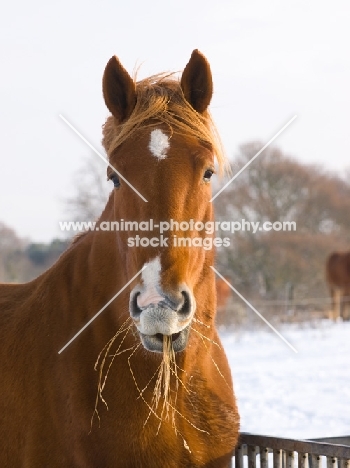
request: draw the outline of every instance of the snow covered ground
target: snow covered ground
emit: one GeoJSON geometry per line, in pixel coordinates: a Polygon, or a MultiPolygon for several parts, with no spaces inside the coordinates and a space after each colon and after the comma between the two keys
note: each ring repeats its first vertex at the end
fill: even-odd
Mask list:
{"type": "Polygon", "coordinates": [[[296,355],[274,332],[262,331],[252,331],[222,332],[221,336],[231,367],[241,418],[241,431],[283,437],[304,438],[350,435],[350,323],[334,323],[324,321],[318,323],[317,328],[310,325],[297,326],[293,325],[279,327],[279,332],[298,350],[296,355]]]}

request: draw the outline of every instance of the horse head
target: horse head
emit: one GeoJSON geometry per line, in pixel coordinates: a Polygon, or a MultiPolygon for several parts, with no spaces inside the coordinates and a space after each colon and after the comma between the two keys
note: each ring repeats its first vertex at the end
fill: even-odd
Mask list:
{"type": "Polygon", "coordinates": [[[208,110],[213,88],[210,67],[204,56],[195,49],[179,80],[174,79],[172,75],[158,75],[135,83],[116,57],[110,59],[105,70],[103,80],[103,91],[105,102],[112,115],[107,120],[104,126],[103,143],[109,158],[108,178],[114,182],[114,219],[128,227],[117,232],[117,244],[127,272],[126,282],[144,268],[130,291],[129,311],[144,347],[149,351],[163,352],[163,336],[171,337],[174,352],[185,350],[192,322],[197,309],[208,316],[198,317],[204,322],[213,319],[205,306],[215,303],[213,273],[210,268],[213,263],[213,249],[207,247],[214,234],[208,235],[205,226],[213,220],[210,180],[215,171],[214,160],[216,155],[221,168],[224,161],[208,110]],[[210,276],[207,288],[202,287],[210,276]]]}

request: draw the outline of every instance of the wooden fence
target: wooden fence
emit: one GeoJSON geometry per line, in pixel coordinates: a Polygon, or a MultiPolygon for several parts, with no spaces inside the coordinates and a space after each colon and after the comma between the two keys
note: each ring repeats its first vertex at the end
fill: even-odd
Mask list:
{"type": "MultiPolygon", "coordinates": [[[[296,301],[278,300],[260,300],[248,297],[247,298],[254,307],[271,323],[276,326],[285,323],[307,323],[318,324],[321,320],[331,318],[332,312],[331,300],[329,297],[319,298],[308,298],[296,301]]],[[[262,321],[250,308],[239,299],[232,295],[224,306],[218,307],[217,316],[217,322],[219,326],[253,328],[262,326],[262,321]]],[[[350,296],[346,299],[350,302],[350,296]]]]}
{"type": "Polygon", "coordinates": [[[236,447],[234,460],[232,464],[236,468],[270,468],[289,468],[319,468],[323,467],[330,468],[350,468],[350,436],[346,437],[333,438],[309,440],[297,440],[258,435],[245,433],[241,433],[238,446],[236,447]]]}

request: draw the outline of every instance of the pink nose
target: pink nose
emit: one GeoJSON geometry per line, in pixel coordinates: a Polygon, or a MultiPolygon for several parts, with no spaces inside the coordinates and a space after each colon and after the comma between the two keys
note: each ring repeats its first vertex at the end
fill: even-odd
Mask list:
{"type": "Polygon", "coordinates": [[[145,291],[137,296],[137,306],[141,308],[147,307],[148,305],[153,304],[157,304],[161,301],[164,300],[164,297],[160,295],[159,294],[154,287],[150,289],[145,291]]]}
{"type": "Polygon", "coordinates": [[[188,320],[195,309],[195,300],[190,291],[186,285],[182,285],[174,291],[166,293],[159,288],[160,287],[152,286],[141,292],[139,287],[134,288],[130,295],[130,299],[129,308],[131,317],[137,322],[139,321],[142,314],[157,313],[160,320],[169,314],[172,315],[174,311],[178,316],[178,320],[182,322],[188,320]]]}

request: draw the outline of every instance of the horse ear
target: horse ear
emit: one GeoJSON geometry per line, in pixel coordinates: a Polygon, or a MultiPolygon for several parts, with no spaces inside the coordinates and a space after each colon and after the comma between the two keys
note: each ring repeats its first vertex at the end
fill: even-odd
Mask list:
{"type": "Polygon", "coordinates": [[[181,79],[181,87],[186,99],[197,112],[202,113],[206,110],[211,101],[213,90],[212,76],[209,64],[205,57],[196,49],[192,53],[191,57],[183,72],[181,79]]]}
{"type": "Polygon", "coordinates": [[[136,96],[135,83],[121,64],[117,57],[113,56],[108,62],[105,69],[103,77],[103,94],[106,105],[109,110],[118,121],[120,123],[127,119],[131,115],[136,103],[136,96]]]}

